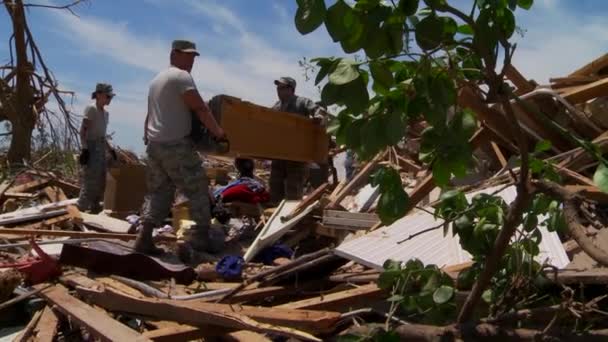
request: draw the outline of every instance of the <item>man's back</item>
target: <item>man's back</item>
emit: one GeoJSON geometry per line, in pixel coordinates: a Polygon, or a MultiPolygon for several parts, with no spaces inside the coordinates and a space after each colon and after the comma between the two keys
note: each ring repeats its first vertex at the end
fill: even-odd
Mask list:
{"type": "Polygon", "coordinates": [[[185,92],[196,88],[190,73],[172,66],[158,74],[152,81],[149,89],[148,100],[148,112],[147,137],[149,141],[156,142],[170,142],[179,140],[190,134],[191,128],[191,117],[190,110],[184,102],[182,96],[185,92]]]}

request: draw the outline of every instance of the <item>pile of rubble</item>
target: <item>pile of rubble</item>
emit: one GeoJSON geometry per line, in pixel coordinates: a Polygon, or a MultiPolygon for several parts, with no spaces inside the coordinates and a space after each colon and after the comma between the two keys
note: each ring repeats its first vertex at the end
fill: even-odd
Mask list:
{"type": "MultiPolygon", "coordinates": [[[[171,341],[209,339],[242,341],[291,340],[324,341],[358,328],[360,321],[406,323],[391,312],[388,293],[376,284],[386,259],[405,261],[415,258],[426,264],[437,264],[453,278],[471,265],[471,257],[452,234],[444,234],[441,220],[433,216],[433,206],[440,194],[428,169],[416,158],[422,122],[409,132],[405,144],[385,151],[358,167],[352,178],[321,185],[300,201],[283,201],[278,207],[265,209],[258,204],[230,203],[231,218],[225,225],[215,221],[214,227],[225,232],[226,250],[220,255],[203,255],[198,262],[185,266],[172,253],[156,258],[132,252],[132,214],[117,206],[99,214],[81,213],[73,206],[79,187],[50,173],[30,170],[0,184],[0,200],[4,209],[0,217],[0,320],[12,328],[15,339],[40,341],[94,339],[123,341],[140,340],[171,341]],[[369,177],[383,162],[399,166],[409,199],[408,215],[384,228],[374,211],[380,191],[369,183],[369,177]]],[[[568,189],[588,200],[585,212],[587,234],[600,249],[608,249],[608,232],[605,228],[608,195],[598,190],[590,178],[598,162],[551,129],[547,119],[588,140],[593,140],[603,152],[608,146],[608,111],[604,106],[608,93],[608,54],[568,76],[551,80],[551,86],[538,86],[511,68],[506,75],[526,104],[516,104],[516,113],[530,142],[551,141],[551,148],[542,158],[553,163],[568,189]]],[[[515,143],[503,131],[505,117],[498,106],[488,106],[477,95],[463,91],[459,98],[460,105],[473,109],[482,123],[471,140],[478,164],[469,176],[451,181],[472,196],[479,192],[498,194],[509,204],[516,196],[512,175],[517,172],[515,143]]],[[[541,260],[556,268],[555,282],[561,285],[603,286],[608,280],[608,273],[567,236],[542,229],[541,260]]],[[[167,222],[168,229],[158,229],[155,239],[170,252],[188,223],[177,204],[167,222]]],[[[231,160],[213,157],[204,161],[213,185],[225,184],[235,176],[231,160]]],[[[114,197],[130,197],[142,192],[124,184],[114,187],[114,197]]],[[[119,153],[124,167],[141,166],[134,155],[119,153]]],[[[267,181],[268,171],[260,162],[258,176],[267,181]]]]}

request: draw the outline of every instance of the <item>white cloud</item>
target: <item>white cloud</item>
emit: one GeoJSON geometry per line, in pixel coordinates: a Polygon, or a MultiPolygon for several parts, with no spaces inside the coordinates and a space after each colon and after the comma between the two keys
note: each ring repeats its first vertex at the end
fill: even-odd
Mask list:
{"type": "Polygon", "coordinates": [[[588,15],[576,15],[564,7],[566,3],[546,0],[534,5],[549,7],[548,11],[533,7],[530,11],[518,11],[518,24],[526,30],[524,37],[519,39],[518,47],[515,53],[513,63],[526,77],[535,79],[538,83],[547,83],[549,78],[566,76],[575,70],[605,53],[605,48],[608,43],[608,34],[605,29],[608,25],[608,19],[604,16],[588,15]]]}

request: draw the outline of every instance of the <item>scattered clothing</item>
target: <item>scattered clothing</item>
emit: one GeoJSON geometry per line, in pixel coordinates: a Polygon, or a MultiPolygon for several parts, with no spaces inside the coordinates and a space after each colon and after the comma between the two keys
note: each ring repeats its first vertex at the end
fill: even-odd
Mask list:
{"type": "Polygon", "coordinates": [[[242,177],[214,191],[214,196],[218,202],[219,201],[226,203],[237,201],[254,204],[267,202],[270,198],[270,194],[266,190],[263,184],[259,181],[253,178],[247,177],[242,177]]]}
{"type": "Polygon", "coordinates": [[[216,268],[216,272],[223,278],[227,280],[231,280],[240,279],[242,274],[244,263],[244,259],[240,256],[233,256],[229,255],[224,257],[217,263],[216,268]]]}

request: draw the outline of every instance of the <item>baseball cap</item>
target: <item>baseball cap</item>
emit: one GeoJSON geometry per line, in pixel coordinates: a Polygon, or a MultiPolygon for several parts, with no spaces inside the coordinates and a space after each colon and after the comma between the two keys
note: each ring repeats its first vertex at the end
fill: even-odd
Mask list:
{"type": "Polygon", "coordinates": [[[283,84],[291,86],[294,90],[296,87],[296,82],[293,78],[289,77],[280,77],[279,79],[274,81],[275,86],[276,85],[283,84]]]}
{"type": "Polygon", "coordinates": [[[94,99],[96,94],[99,93],[104,93],[111,97],[115,96],[112,85],[105,83],[97,83],[96,86],[95,91],[94,91],[91,96],[93,100],[94,99]]]}
{"type": "Polygon", "coordinates": [[[196,45],[192,42],[187,40],[174,40],[172,43],[172,49],[187,53],[192,53],[198,56],[200,55],[196,49],[196,45]]]}

